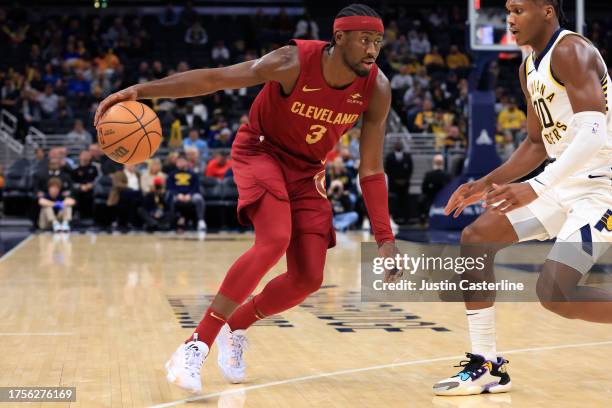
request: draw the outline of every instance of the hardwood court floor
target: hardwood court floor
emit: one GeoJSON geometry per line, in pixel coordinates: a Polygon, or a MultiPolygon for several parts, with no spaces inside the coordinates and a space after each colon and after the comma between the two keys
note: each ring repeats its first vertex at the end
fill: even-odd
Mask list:
{"type": "MultiPolygon", "coordinates": [[[[120,407],[164,406],[273,407],[606,407],[612,400],[612,375],[609,361],[612,350],[612,327],[562,319],[548,312],[535,303],[501,303],[497,305],[499,347],[508,357],[515,390],[509,394],[468,397],[434,397],[430,388],[435,381],[453,373],[463,351],[469,348],[462,304],[416,303],[387,304],[359,302],[359,234],[339,236],[338,246],[329,252],[324,288],[303,305],[259,324],[249,331],[248,381],[241,385],[226,385],[217,369],[215,348],[203,368],[204,398],[187,403],[188,395],[165,383],[164,363],[179,343],[188,337],[231,262],[250,245],[252,235],[208,235],[203,242],[191,237],[130,235],[73,235],[66,241],[47,235],[33,236],[0,261],[0,386],[76,386],[77,403],[28,404],[23,406],[120,407]]],[[[283,271],[283,260],[268,277],[283,271]]]]}

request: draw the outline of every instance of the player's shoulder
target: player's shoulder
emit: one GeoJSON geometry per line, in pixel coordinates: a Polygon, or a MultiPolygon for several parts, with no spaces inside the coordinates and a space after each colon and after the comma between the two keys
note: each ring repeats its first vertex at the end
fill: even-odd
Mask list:
{"type": "Polygon", "coordinates": [[[569,66],[575,66],[585,64],[589,64],[598,59],[598,52],[595,46],[587,39],[581,35],[572,33],[561,38],[554,48],[551,56],[555,63],[556,68],[560,63],[569,66]]]}
{"type": "Polygon", "coordinates": [[[374,87],[374,91],[383,92],[391,92],[390,81],[381,69],[378,69],[378,71],[375,80],[374,87]]]}
{"type": "Polygon", "coordinates": [[[287,46],[280,47],[264,55],[253,63],[253,69],[258,75],[266,80],[276,80],[281,79],[286,75],[290,76],[296,72],[299,72],[299,57],[297,47],[292,45],[285,45],[287,46]]]}
{"type": "Polygon", "coordinates": [[[270,56],[274,56],[275,61],[276,60],[283,65],[287,65],[298,62],[299,64],[299,52],[298,48],[296,44],[288,44],[270,52],[266,55],[270,56]]]}

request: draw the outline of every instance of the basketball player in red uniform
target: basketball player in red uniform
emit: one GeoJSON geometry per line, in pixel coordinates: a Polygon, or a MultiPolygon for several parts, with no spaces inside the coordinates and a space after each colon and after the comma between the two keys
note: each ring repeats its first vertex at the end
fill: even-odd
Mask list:
{"type": "MultiPolygon", "coordinates": [[[[397,252],[389,222],[388,197],[382,162],[382,156],[386,119],[390,108],[391,94],[389,82],[375,63],[382,45],[384,29],[381,17],[368,6],[354,4],[343,9],[335,18],[332,43],[299,39],[258,59],[222,68],[193,70],[151,82],[135,85],[110,96],[101,103],[96,114],[96,123],[109,107],[120,101],[155,98],[181,98],[208,94],[224,89],[234,89],[266,83],[250,109],[249,122],[240,128],[232,147],[233,172],[239,192],[238,217],[242,223],[252,222],[255,230],[255,243],[230,268],[214,300],[192,335],[180,346],[166,365],[168,381],[195,394],[201,392],[200,368],[216,338],[219,348],[219,366],[228,382],[239,383],[245,379],[243,352],[246,345],[245,330],[258,320],[279,313],[299,304],[310,294],[318,290],[322,282],[326,251],[335,245],[331,208],[326,196],[324,169],[326,155],[362,115],[359,177],[364,200],[381,256],[394,256],[397,252]],[[287,272],[271,280],[261,292],[245,303],[264,275],[285,253],[287,257],[287,272]]],[[[398,277],[390,272],[385,278],[389,281],[398,277]]]]}

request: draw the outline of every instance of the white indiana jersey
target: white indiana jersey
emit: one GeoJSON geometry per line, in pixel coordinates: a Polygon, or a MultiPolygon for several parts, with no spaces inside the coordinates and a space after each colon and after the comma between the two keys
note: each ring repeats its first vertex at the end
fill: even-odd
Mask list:
{"type": "MultiPolygon", "coordinates": [[[[577,130],[572,128],[572,120],[574,113],[566,90],[563,84],[554,77],[551,68],[551,58],[555,47],[566,35],[580,35],[571,31],[561,29],[555,33],[542,53],[539,63],[536,65],[533,53],[527,56],[525,63],[525,70],[527,81],[527,87],[532,104],[542,126],[542,137],[548,156],[556,159],[560,157],[575,137],[577,130]]],[[[612,171],[612,113],[610,109],[612,105],[612,93],[608,93],[608,87],[611,81],[606,67],[606,72],[601,81],[603,91],[606,101],[607,133],[607,143],[596,155],[586,162],[582,168],[573,176],[579,176],[594,170],[602,171],[606,174],[612,171]]],[[[557,61],[556,64],[572,64],[572,61],[557,61]]],[[[598,51],[601,60],[605,67],[605,63],[598,51]]]]}

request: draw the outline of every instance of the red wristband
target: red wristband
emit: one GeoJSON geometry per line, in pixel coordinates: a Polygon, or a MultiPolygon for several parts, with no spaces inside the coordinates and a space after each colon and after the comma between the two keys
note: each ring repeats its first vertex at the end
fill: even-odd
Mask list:
{"type": "Polygon", "coordinates": [[[388,194],[384,172],[360,178],[360,182],[363,198],[365,202],[373,232],[377,242],[380,246],[385,242],[394,242],[394,236],[391,229],[388,202],[388,194]]]}

